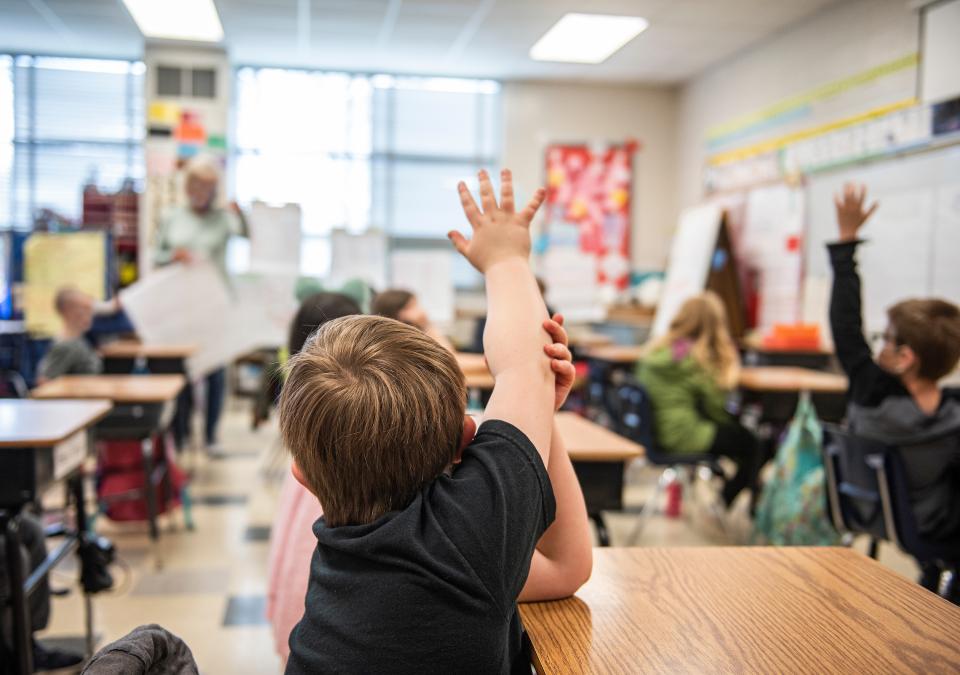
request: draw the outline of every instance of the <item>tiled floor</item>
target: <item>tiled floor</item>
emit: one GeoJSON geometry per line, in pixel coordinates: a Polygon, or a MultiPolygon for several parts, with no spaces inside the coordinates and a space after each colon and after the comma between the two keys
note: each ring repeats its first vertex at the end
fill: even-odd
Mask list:
{"type": "MultiPolygon", "coordinates": [[[[116,524],[100,518],[97,529],[116,543],[120,564],[115,570],[116,589],[94,600],[95,624],[100,645],[116,639],[142,623],[158,623],[182,637],[190,646],[203,674],[270,674],[280,670],[270,631],[263,618],[269,532],[279,484],[278,477],[284,474],[286,460],[276,452],[276,427],[272,423],[250,432],[248,402],[231,401],[222,428],[223,453],[209,459],[199,452],[185,457],[185,466],[193,472],[194,531],[185,530],[180,512],[164,518],[164,532],[157,551],[152,550],[143,524],[116,524]],[[157,553],[162,560],[162,569],[156,567],[157,553]]],[[[698,482],[695,495],[685,495],[683,518],[651,517],[638,544],[645,546],[691,546],[747,543],[750,535],[743,501],[721,522],[700,504],[709,503],[711,486],[698,482]]],[[[54,599],[52,624],[43,636],[66,638],[83,632],[82,597],[76,592],[67,597],[54,599]]],[[[649,469],[634,466],[628,473],[627,508],[642,504],[656,475],[649,469]]],[[[613,545],[627,544],[637,518],[635,513],[609,514],[607,520],[613,545]]],[[[914,579],[913,562],[889,546],[881,549],[881,562],[914,579]]],[[[77,575],[70,565],[62,565],[55,574],[52,583],[57,587],[69,586],[77,575]]],[[[856,542],[863,551],[866,543],[856,542]]]]}

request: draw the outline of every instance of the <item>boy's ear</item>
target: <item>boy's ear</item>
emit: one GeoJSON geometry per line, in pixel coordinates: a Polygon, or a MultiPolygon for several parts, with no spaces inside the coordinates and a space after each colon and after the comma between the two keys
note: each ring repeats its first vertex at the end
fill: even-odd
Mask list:
{"type": "Polygon", "coordinates": [[[476,434],[477,426],[473,417],[465,414],[464,419],[462,433],[459,446],[454,459],[454,464],[458,464],[462,459],[462,455],[465,449],[472,441],[476,434]]]}
{"type": "Polygon", "coordinates": [[[312,494],[314,493],[296,462],[297,461],[293,461],[291,465],[291,472],[295,479],[306,489],[312,494]]]}

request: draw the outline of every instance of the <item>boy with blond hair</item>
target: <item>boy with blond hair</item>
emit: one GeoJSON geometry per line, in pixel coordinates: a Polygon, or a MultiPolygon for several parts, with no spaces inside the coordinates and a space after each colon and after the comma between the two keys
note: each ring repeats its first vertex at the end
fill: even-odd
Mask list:
{"type": "MultiPolygon", "coordinates": [[[[848,419],[853,432],[901,447],[911,503],[921,536],[946,541],[960,536],[960,389],[941,387],[939,381],[953,371],[960,360],[960,309],[953,303],[933,298],[901,300],[887,309],[888,323],[885,332],[876,336],[876,360],[863,334],[861,311],[861,283],[856,264],[856,250],[862,241],[858,234],[878,205],[865,208],[866,187],[848,184],[835,200],[840,240],[827,246],[834,274],[829,318],[838,357],[850,381],[848,419]]],[[[923,586],[935,589],[942,570],[933,562],[921,560],[923,586]]]]}
{"type": "Polygon", "coordinates": [[[510,172],[502,172],[499,205],[486,172],[480,172],[480,208],[462,182],[457,189],[474,237],[449,233],[455,248],[486,277],[489,311],[484,350],[496,383],[479,430],[465,414],[466,388],[454,356],[416,328],[383,317],[351,316],[326,323],[291,362],[280,405],[281,433],[294,458],[293,473],[319,499],[325,514],[313,527],[318,543],[313,559],[303,618],[291,634],[287,673],[338,672],[391,673],[530,672],[530,659],[516,607],[517,599],[542,600],[570,595],[589,577],[592,563],[591,537],[582,495],[563,443],[553,426],[553,413],[565,398],[574,377],[562,326],[549,319],[529,265],[530,223],[545,194],[540,189],[525,209],[516,213],[510,172]]]}

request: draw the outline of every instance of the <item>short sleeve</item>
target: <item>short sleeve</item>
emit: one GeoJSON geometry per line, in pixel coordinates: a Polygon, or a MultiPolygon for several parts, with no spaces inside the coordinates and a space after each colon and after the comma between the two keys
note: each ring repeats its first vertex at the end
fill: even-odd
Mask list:
{"type": "Polygon", "coordinates": [[[474,440],[464,451],[463,459],[452,474],[435,481],[428,497],[431,508],[441,527],[505,613],[510,612],[526,579],[536,543],[555,518],[556,505],[549,477],[537,450],[523,433],[507,422],[492,419],[482,424],[474,440]]]}

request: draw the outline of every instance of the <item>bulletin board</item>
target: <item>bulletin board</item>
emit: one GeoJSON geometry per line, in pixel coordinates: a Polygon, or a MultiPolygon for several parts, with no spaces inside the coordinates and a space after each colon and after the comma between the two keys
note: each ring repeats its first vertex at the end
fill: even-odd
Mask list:
{"type": "Polygon", "coordinates": [[[596,280],[599,285],[621,290],[628,287],[630,270],[631,192],[633,178],[632,157],[637,148],[636,143],[629,142],[621,144],[596,146],[584,144],[556,144],[548,146],[546,153],[547,187],[545,229],[548,233],[551,227],[575,226],[578,233],[578,247],[581,253],[587,254],[594,259],[596,280]]]}
{"type": "Polygon", "coordinates": [[[26,328],[28,332],[37,336],[49,337],[61,332],[61,321],[55,310],[54,301],[59,289],[69,286],[85,292],[98,300],[105,299],[107,280],[107,235],[102,232],[75,232],[71,233],[36,233],[31,235],[24,244],[24,282],[20,299],[23,309],[26,328]]]}

